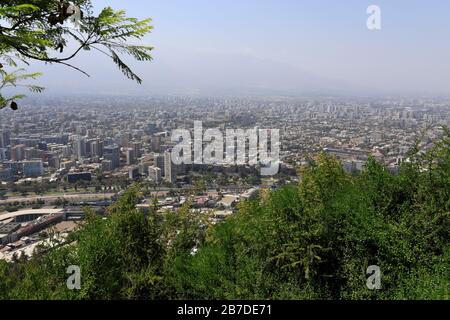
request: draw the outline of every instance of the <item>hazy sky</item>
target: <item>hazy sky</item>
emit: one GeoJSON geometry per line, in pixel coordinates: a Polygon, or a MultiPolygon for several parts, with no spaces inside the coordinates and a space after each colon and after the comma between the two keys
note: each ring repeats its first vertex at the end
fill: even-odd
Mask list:
{"type": "Polygon", "coordinates": [[[85,52],[73,62],[92,73],[91,79],[60,66],[51,67],[35,64],[32,68],[46,72],[43,80],[49,92],[99,93],[127,93],[146,94],[163,93],[184,94],[189,93],[205,95],[214,94],[304,94],[308,93],[377,94],[450,94],[450,0],[344,0],[177,0],[92,0],[97,9],[108,5],[118,9],[126,9],[129,16],[153,18],[154,30],[144,41],[155,47],[153,63],[147,64],[132,64],[145,81],[141,87],[125,79],[106,58],[85,52]],[[365,9],[372,4],[380,5],[382,16],[382,31],[369,31],[366,26],[368,16],[365,9]]]}

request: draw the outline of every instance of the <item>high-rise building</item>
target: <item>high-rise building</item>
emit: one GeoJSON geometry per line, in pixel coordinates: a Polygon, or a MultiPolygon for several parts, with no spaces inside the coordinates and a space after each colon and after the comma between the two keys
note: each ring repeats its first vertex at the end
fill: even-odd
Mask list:
{"type": "Polygon", "coordinates": [[[21,161],[25,159],[25,145],[21,144],[19,145],[17,145],[11,148],[11,160],[14,161],[21,161]]]}
{"type": "Polygon", "coordinates": [[[127,165],[132,165],[136,163],[136,157],[135,150],[132,148],[127,148],[126,150],[125,148],[125,153],[126,157],[127,165]]]}
{"type": "Polygon", "coordinates": [[[111,145],[104,148],[104,157],[106,160],[110,160],[112,164],[112,170],[114,170],[120,167],[120,147],[117,145],[111,145]]]}
{"type": "Polygon", "coordinates": [[[84,157],[86,157],[86,143],[84,138],[79,138],[74,141],[74,154],[78,160],[80,160],[84,157]]]}
{"type": "Polygon", "coordinates": [[[103,155],[103,143],[98,140],[93,140],[95,141],[91,141],[90,146],[90,151],[91,157],[102,157],[103,155]]]}
{"type": "Polygon", "coordinates": [[[159,167],[164,174],[165,171],[165,163],[164,156],[160,154],[155,154],[154,157],[154,166],[159,167]]]}
{"type": "Polygon", "coordinates": [[[41,160],[26,160],[28,161],[23,161],[23,172],[26,178],[27,177],[37,177],[42,176],[44,172],[43,167],[43,161],[41,160]]]}
{"type": "Polygon", "coordinates": [[[63,146],[62,149],[62,156],[65,158],[70,158],[71,154],[72,156],[72,151],[70,147],[71,146],[63,146]]]}
{"type": "Polygon", "coordinates": [[[162,176],[162,171],[160,168],[153,166],[148,168],[149,178],[149,180],[155,182],[153,183],[158,184],[161,182],[162,176]]]}
{"type": "Polygon", "coordinates": [[[92,156],[91,153],[91,144],[92,144],[94,140],[90,139],[86,140],[85,141],[85,151],[86,157],[90,157],[92,156]]]}
{"type": "Polygon", "coordinates": [[[176,173],[172,162],[171,151],[166,151],[164,154],[164,163],[165,173],[164,177],[167,182],[174,183],[176,182],[176,173]]]}
{"type": "Polygon", "coordinates": [[[142,155],[142,143],[138,142],[132,142],[128,145],[134,150],[135,156],[136,158],[140,158],[142,155]]]}
{"type": "Polygon", "coordinates": [[[0,148],[0,160],[5,161],[9,160],[10,157],[10,153],[8,149],[4,148],[0,148]]]}
{"type": "Polygon", "coordinates": [[[0,148],[5,148],[10,145],[11,145],[10,134],[10,132],[8,131],[1,131],[0,134],[0,148]]]}
{"type": "Polygon", "coordinates": [[[160,152],[161,147],[162,137],[160,135],[156,135],[152,137],[152,151],[156,152],[160,152]]]}

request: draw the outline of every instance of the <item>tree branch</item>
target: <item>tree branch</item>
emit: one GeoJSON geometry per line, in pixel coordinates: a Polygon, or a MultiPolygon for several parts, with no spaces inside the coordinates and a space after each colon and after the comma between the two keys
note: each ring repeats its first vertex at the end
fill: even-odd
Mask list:
{"type": "Polygon", "coordinates": [[[75,70],[80,72],[88,77],[90,77],[90,75],[88,73],[77,67],[65,62],[61,62],[62,61],[58,62],[53,62],[55,63],[64,65],[69,67],[75,70]]]}

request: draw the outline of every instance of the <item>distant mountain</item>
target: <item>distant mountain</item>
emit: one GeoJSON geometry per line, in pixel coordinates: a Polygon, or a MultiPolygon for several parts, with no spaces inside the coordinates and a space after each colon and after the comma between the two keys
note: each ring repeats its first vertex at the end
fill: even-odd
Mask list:
{"type": "Polygon", "coordinates": [[[78,58],[78,65],[89,71],[92,77],[88,78],[71,70],[60,66],[46,67],[39,67],[45,74],[42,80],[47,87],[50,93],[64,93],[89,94],[93,93],[106,94],[170,94],[255,96],[284,95],[293,96],[309,94],[351,94],[357,92],[355,88],[341,81],[323,78],[287,64],[274,61],[260,59],[247,54],[217,54],[211,55],[203,53],[179,56],[175,53],[164,55],[163,59],[156,53],[154,62],[147,64],[140,64],[134,65],[134,69],[145,80],[142,86],[137,85],[131,81],[127,81],[113,65],[105,64],[110,62],[96,56],[88,62],[78,58]],[[59,80],[64,77],[64,81],[59,80]]]}

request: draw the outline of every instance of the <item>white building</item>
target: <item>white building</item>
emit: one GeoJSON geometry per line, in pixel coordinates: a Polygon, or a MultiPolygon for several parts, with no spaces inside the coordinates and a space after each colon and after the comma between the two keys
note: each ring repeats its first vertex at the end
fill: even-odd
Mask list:
{"type": "Polygon", "coordinates": [[[154,183],[158,184],[161,182],[162,176],[162,171],[160,168],[153,166],[148,168],[149,180],[153,181],[154,183]]]}

